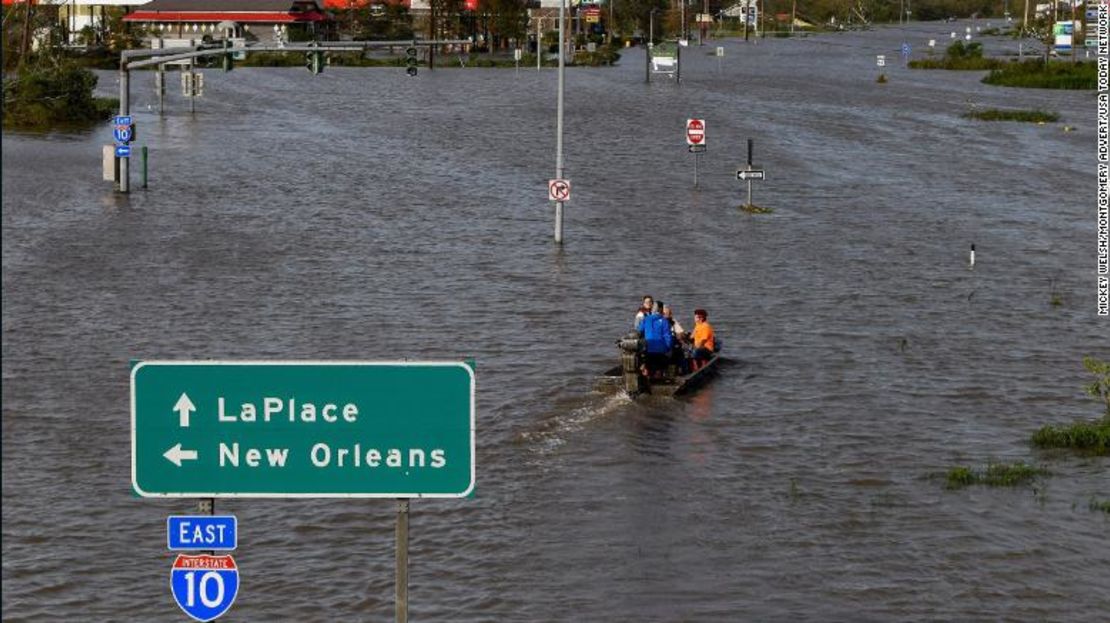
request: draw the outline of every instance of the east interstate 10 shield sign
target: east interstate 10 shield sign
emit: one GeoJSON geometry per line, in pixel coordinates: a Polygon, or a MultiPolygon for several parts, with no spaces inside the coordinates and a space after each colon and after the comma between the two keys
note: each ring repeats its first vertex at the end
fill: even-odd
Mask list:
{"type": "Polygon", "coordinates": [[[171,587],[174,598],[181,609],[193,619],[203,622],[211,621],[226,613],[234,601],[239,585],[237,567],[231,555],[193,555],[179,554],[175,560],[171,572],[171,587]]]}

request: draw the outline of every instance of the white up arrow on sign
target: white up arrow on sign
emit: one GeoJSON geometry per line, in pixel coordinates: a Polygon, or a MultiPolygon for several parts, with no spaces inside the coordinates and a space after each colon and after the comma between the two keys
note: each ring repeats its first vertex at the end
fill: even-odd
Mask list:
{"type": "Polygon", "coordinates": [[[198,452],[195,450],[183,450],[181,443],[178,443],[166,451],[163,455],[165,458],[180,468],[183,460],[194,460],[198,458],[198,452]]]}
{"type": "Polygon", "coordinates": [[[190,412],[195,411],[196,407],[191,401],[187,394],[183,392],[174,406],[173,410],[179,412],[179,425],[182,427],[189,427],[189,418],[190,412]]]}

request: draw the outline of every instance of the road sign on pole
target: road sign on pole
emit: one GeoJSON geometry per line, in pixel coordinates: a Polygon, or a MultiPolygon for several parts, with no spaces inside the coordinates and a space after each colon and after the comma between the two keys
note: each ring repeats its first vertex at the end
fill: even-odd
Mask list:
{"type": "Polygon", "coordinates": [[[131,149],[130,145],[115,145],[115,156],[118,158],[129,158],[131,154],[131,149]]]}
{"type": "Polygon", "coordinates": [[[173,564],[171,571],[171,590],[176,602],[185,613],[197,621],[205,622],[213,620],[227,612],[236,597],[239,584],[238,569],[231,555],[212,556],[179,554],[173,564]]]}
{"type": "Polygon", "coordinates": [[[878,68],[879,67],[884,67],[886,63],[885,60],[885,55],[877,55],[876,60],[878,68]]]}
{"type": "Polygon", "coordinates": [[[549,201],[562,202],[568,201],[570,197],[570,181],[565,179],[554,179],[549,181],[548,185],[549,197],[549,201]]]}
{"type": "Polygon", "coordinates": [[[154,362],[138,362],[131,369],[132,485],[137,495],[152,497],[465,497],[473,490],[475,477],[474,401],[475,383],[472,367],[460,362],[154,362]]]}
{"type": "Polygon", "coordinates": [[[737,180],[761,180],[765,179],[765,171],[756,169],[749,170],[742,169],[737,171],[737,180]]]}
{"type": "Polygon", "coordinates": [[[187,515],[167,517],[167,546],[169,550],[233,550],[237,548],[237,521],[235,516],[187,515]]]}
{"type": "Polygon", "coordinates": [[[687,119],[686,124],[686,136],[687,144],[692,146],[696,145],[700,145],[704,146],[706,144],[705,127],[705,119],[687,119]]]}

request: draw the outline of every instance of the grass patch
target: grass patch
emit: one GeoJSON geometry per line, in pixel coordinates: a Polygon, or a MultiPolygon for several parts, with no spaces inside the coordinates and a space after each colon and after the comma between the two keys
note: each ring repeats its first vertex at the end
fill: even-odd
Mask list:
{"type": "Polygon", "coordinates": [[[998,86],[1076,90],[1094,90],[1097,86],[1097,67],[1094,61],[1077,63],[1059,62],[1046,63],[1040,60],[1029,60],[1022,62],[1013,62],[991,71],[981,82],[998,86]]]}
{"type": "Polygon", "coordinates": [[[974,470],[970,468],[961,466],[950,469],[946,475],[946,489],[959,489],[974,485],[982,485],[996,487],[1018,486],[1031,482],[1038,477],[1050,474],[1047,470],[1023,463],[991,463],[983,470],[974,470]]]}
{"type": "Polygon", "coordinates": [[[1031,441],[1036,447],[1044,449],[1065,448],[1076,450],[1083,454],[1102,456],[1110,455],[1110,415],[1094,421],[1082,421],[1064,426],[1056,426],[1046,425],[1033,434],[1031,441]]]}
{"type": "Polygon", "coordinates": [[[886,73],[881,73],[876,80],[876,82],[880,84],[884,84],[888,82],[888,80],[885,74],[886,73]]]}
{"type": "Polygon", "coordinates": [[[964,115],[965,117],[985,121],[1006,121],[1029,122],[1035,123],[1040,122],[1054,122],[1059,119],[1059,115],[1052,112],[1037,110],[1013,110],[995,109],[974,110],[969,112],[964,115]]]}
{"type": "Polygon", "coordinates": [[[774,209],[770,208],[757,206],[753,204],[746,204],[741,206],[740,205],[740,210],[747,213],[752,214],[768,214],[773,213],[774,209]]]}
{"type": "Polygon", "coordinates": [[[1110,514],[1110,499],[1106,500],[1099,500],[1093,496],[1089,502],[1089,507],[1091,511],[1100,511],[1107,514],[1110,514]]]}

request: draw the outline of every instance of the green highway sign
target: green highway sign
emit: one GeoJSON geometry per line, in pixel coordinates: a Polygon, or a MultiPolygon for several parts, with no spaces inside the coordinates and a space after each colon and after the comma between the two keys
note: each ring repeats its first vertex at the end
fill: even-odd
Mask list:
{"type": "Polygon", "coordinates": [[[475,379],[472,367],[460,362],[441,362],[154,361],[133,363],[131,376],[132,487],[143,497],[465,497],[472,492],[475,480],[475,379]]]}

